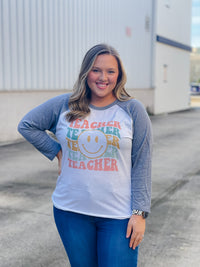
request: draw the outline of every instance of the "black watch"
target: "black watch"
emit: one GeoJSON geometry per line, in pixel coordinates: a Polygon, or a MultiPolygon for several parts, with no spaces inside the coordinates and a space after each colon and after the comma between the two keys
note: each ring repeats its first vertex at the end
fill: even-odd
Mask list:
{"type": "Polygon", "coordinates": [[[149,213],[147,212],[134,209],[133,208],[132,215],[137,215],[142,216],[145,220],[147,218],[149,213]]]}

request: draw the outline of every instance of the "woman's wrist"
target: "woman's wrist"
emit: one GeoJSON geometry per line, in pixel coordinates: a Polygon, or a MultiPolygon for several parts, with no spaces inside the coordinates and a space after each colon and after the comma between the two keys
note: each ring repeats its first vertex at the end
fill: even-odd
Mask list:
{"type": "Polygon", "coordinates": [[[145,219],[147,218],[149,213],[144,211],[133,209],[132,214],[133,215],[143,216],[141,217],[145,219]]]}
{"type": "Polygon", "coordinates": [[[61,149],[60,149],[56,156],[59,160],[62,156],[62,152],[61,149]]]}

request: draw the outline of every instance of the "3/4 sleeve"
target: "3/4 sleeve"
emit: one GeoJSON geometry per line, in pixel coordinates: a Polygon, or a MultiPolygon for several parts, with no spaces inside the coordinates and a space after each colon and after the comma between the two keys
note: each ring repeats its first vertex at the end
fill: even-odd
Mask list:
{"type": "Polygon", "coordinates": [[[66,95],[62,95],[51,99],[40,105],[35,108],[25,115],[18,125],[18,130],[27,141],[29,142],[44,155],[49,159],[53,160],[61,148],[60,144],[46,132],[48,130],[55,134],[57,122],[59,118],[60,113],[63,106],[67,100],[66,95]]]}
{"type": "Polygon", "coordinates": [[[140,102],[135,100],[134,107],[131,112],[133,121],[133,130],[132,153],[132,158],[131,181],[132,206],[132,209],[136,209],[148,212],[150,212],[151,200],[151,176],[152,154],[152,129],[150,120],[148,114],[143,106],[140,102]]]}

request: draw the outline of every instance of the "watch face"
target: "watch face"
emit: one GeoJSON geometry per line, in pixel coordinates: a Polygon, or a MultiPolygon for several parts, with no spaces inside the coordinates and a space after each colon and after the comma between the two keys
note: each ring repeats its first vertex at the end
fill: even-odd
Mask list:
{"type": "Polygon", "coordinates": [[[138,215],[143,217],[144,219],[148,217],[148,212],[137,210],[133,210],[132,214],[134,215],[138,215]]]}
{"type": "Polygon", "coordinates": [[[145,220],[148,216],[148,212],[143,212],[143,217],[145,220]]]}

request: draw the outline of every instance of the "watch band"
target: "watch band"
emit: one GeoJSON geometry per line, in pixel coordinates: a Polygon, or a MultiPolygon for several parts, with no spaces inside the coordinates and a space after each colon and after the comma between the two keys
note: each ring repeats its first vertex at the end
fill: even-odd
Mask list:
{"type": "Polygon", "coordinates": [[[148,216],[148,212],[143,211],[134,209],[133,208],[132,215],[137,215],[142,216],[145,220],[148,216]]]}

